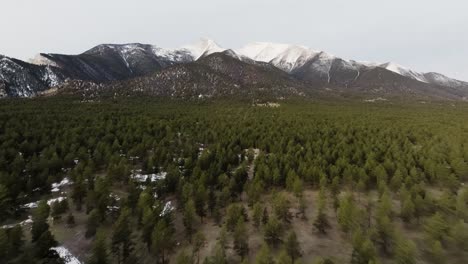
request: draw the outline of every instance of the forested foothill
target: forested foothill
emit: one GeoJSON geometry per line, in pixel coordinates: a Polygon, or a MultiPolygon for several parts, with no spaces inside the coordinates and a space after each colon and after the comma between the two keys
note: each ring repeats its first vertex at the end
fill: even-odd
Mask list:
{"type": "Polygon", "coordinates": [[[0,263],[84,263],[88,264],[185,263],[349,263],[358,264],[381,263],[468,263],[468,107],[465,103],[384,101],[380,102],[293,100],[256,103],[239,100],[204,100],[190,101],[143,98],[106,99],[99,102],[82,102],[72,97],[0,100],[0,263]]]}

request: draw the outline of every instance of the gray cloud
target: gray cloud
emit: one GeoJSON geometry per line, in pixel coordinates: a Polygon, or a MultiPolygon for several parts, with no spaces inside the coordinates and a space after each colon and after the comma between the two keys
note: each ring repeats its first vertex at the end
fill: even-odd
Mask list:
{"type": "Polygon", "coordinates": [[[199,0],[195,1],[119,0],[2,0],[0,20],[0,54],[26,59],[39,52],[79,53],[100,43],[121,43],[134,42],[149,43],[164,47],[177,47],[205,36],[215,39],[222,46],[236,48],[252,41],[265,41],[300,44],[351,59],[382,62],[393,61],[419,71],[437,71],[452,77],[468,80],[468,17],[466,13],[468,2],[461,0],[399,0],[387,1],[365,0],[330,0],[326,1],[294,0],[199,0]]]}

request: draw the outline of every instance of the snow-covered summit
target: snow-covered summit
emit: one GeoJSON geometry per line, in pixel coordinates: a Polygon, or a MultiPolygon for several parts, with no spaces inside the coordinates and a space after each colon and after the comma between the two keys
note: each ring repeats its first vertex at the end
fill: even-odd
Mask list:
{"type": "Polygon", "coordinates": [[[253,42],[255,43],[248,44],[237,51],[241,55],[248,57],[254,60],[270,63],[283,70],[289,72],[301,67],[309,61],[315,58],[321,60],[325,60],[328,62],[334,59],[336,57],[323,51],[314,50],[304,46],[288,44],[264,42],[253,42]]]}
{"type": "Polygon", "coordinates": [[[257,61],[265,62],[269,62],[278,56],[286,50],[290,45],[286,44],[281,44],[266,42],[255,42],[247,45],[236,51],[237,53],[250,58],[257,61]]]}
{"type": "Polygon", "coordinates": [[[203,38],[198,41],[192,44],[183,46],[180,50],[187,50],[192,56],[194,60],[196,60],[203,56],[206,56],[212,54],[212,53],[221,52],[225,51],[226,49],[221,47],[214,41],[210,39],[206,38],[203,38]]]}

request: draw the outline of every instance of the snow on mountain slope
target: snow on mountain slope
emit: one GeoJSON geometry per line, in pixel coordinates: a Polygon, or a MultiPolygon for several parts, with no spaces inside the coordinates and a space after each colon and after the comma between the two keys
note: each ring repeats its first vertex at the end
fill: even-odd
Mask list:
{"type": "Polygon", "coordinates": [[[37,54],[35,57],[29,60],[29,63],[37,65],[48,65],[58,67],[58,65],[53,61],[47,58],[41,54],[37,54]]]}
{"type": "Polygon", "coordinates": [[[283,70],[287,72],[290,72],[295,69],[304,65],[306,62],[320,54],[320,52],[309,49],[305,47],[293,45],[294,46],[290,46],[272,60],[270,62],[274,65],[283,70]]]}
{"type": "Polygon", "coordinates": [[[249,44],[236,51],[240,54],[250,58],[257,61],[265,62],[269,62],[277,57],[291,46],[287,44],[281,44],[265,42],[255,42],[250,44],[249,44]]]}
{"type": "Polygon", "coordinates": [[[387,62],[389,63],[382,64],[378,66],[381,67],[404,76],[423,82],[427,83],[428,82],[425,77],[424,74],[420,73],[414,71],[397,64],[392,62],[387,62]]]}
{"type": "Polygon", "coordinates": [[[373,69],[377,67],[383,68],[409,78],[426,83],[435,83],[441,85],[444,83],[453,85],[457,85],[458,83],[446,80],[442,82],[432,82],[426,78],[424,73],[417,72],[392,62],[382,64],[373,62],[361,62],[339,58],[322,51],[322,52],[298,45],[280,44],[265,42],[256,42],[245,45],[236,52],[253,60],[270,63],[279,68],[289,73],[295,72],[299,72],[303,75],[311,74],[311,71],[317,71],[314,75],[323,76],[325,73],[329,82],[331,80],[330,71],[335,60],[339,60],[340,67],[357,73],[356,77],[359,77],[361,69],[373,69]],[[307,69],[300,69],[306,65],[307,69]]]}
{"type": "Polygon", "coordinates": [[[451,87],[458,88],[463,88],[468,89],[468,82],[466,82],[450,78],[446,76],[439,73],[431,72],[424,74],[425,79],[429,82],[434,84],[438,84],[438,85],[451,87]]]}
{"type": "Polygon", "coordinates": [[[201,39],[195,43],[188,45],[184,46],[179,50],[185,50],[189,52],[192,56],[194,61],[195,60],[196,60],[203,56],[205,56],[218,52],[222,52],[226,50],[218,45],[215,41],[205,38],[201,39]]]}

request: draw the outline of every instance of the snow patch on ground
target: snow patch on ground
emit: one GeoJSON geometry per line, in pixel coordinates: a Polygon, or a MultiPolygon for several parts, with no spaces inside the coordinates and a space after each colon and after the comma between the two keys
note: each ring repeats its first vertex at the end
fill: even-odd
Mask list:
{"type": "Polygon", "coordinates": [[[51,250],[55,250],[58,254],[65,262],[67,264],[81,264],[81,262],[66,248],[62,246],[58,246],[60,247],[55,247],[51,248],[51,250]]]}
{"type": "Polygon", "coordinates": [[[141,170],[133,170],[132,173],[131,178],[137,181],[142,183],[146,182],[148,178],[149,178],[151,182],[154,182],[165,179],[167,172],[161,172],[153,174],[141,174],[141,170]]]}
{"type": "Polygon", "coordinates": [[[364,100],[364,102],[369,102],[373,103],[379,101],[388,101],[388,100],[384,98],[378,97],[379,98],[369,99],[364,100]]]}
{"type": "Polygon", "coordinates": [[[61,187],[70,185],[72,182],[66,177],[60,182],[52,183],[51,188],[53,189],[50,191],[55,192],[59,192],[61,187]]]}
{"type": "Polygon", "coordinates": [[[14,227],[18,225],[23,226],[28,225],[33,223],[32,216],[28,216],[28,219],[25,220],[15,224],[5,225],[1,226],[0,229],[9,229],[14,227]]]}
{"type": "Polygon", "coordinates": [[[173,206],[171,201],[167,201],[163,209],[160,214],[160,216],[164,216],[171,212],[175,209],[174,206],[173,206]]]}
{"type": "Polygon", "coordinates": [[[263,107],[267,107],[276,108],[281,106],[279,105],[281,104],[272,102],[269,102],[265,103],[257,103],[252,106],[263,107]]]}
{"type": "MultiPolygon", "coordinates": [[[[30,209],[37,208],[38,206],[38,201],[36,202],[34,202],[22,205],[21,208],[26,209],[30,209]]],[[[49,206],[56,202],[60,202],[68,198],[64,197],[56,197],[58,198],[53,198],[48,200],[47,203],[49,206]]]]}

